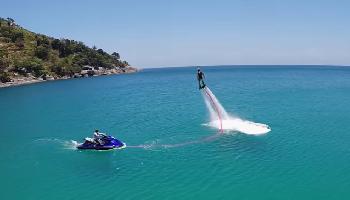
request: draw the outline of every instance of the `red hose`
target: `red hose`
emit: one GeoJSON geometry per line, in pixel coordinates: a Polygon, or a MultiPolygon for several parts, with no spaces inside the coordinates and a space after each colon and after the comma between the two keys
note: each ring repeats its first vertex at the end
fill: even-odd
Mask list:
{"type": "Polygon", "coordinates": [[[223,133],[222,122],[221,115],[219,111],[217,106],[213,100],[213,99],[209,93],[208,94],[207,90],[205,86],[204,90],[205,88],[205,92],[209,97],[218,115],[218,116],[220,123],[220,132],[223,133]]]}

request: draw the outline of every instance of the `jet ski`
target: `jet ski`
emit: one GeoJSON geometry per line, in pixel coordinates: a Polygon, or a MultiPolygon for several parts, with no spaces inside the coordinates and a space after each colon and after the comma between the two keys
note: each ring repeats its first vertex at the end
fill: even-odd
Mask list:
{"type": "Polygon", "coordinates": [[[98,141],[92,138],[85,138],[85,139],[84,143],[78,145],[77,148],[78,149],[83,149],[102,150],[106,150],[117,149],[121,149],[126,147],[126,144],[117,139],[112,136],[111,136],[105,135],[107,136],[104,136],[98,141]]]}

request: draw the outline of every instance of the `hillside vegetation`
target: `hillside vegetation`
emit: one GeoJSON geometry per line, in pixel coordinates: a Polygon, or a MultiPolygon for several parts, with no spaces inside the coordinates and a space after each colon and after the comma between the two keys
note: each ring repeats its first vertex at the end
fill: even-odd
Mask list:
{"type": "Polygon", "coordinates": [[[87,46],[82,42],[68,39],[58,39],[29,31],[16,24],[14,20],[10,18],[0,18],[0,82],[6,82],[11,81],[11,78],[18,76],[32,76],[36,77],[51,76],[57,78],[65,76],[71,76],[82,71],[83,66],[101,67],[105,69],[120,69],[124,71],[129,68],[129,64],[125,61],[120,60],[119,53],[114,52],[110,55],[101,49],[97,49],[95,46],[91,48],[87,46]]]}

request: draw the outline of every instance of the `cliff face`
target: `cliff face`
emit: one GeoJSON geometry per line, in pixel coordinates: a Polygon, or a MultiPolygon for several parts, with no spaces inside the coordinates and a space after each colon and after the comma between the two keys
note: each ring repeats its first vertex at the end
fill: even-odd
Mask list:
{"type": "Polygon", "coordinates": [[[90,48],[83,43],[78,41],[66,39],[58,39],[29,31],[16,24],[14,20],[10,18],[4,19],[0,17],[0,82],[5,83],[27,78],[34,79],[46,80],[47,77],[57,79],[70,77],[85,76],[84,71],[88,67],[92,68],[89,75],[97,75],[115,73],[123,73],[136,71],[136,69],[129,66],[128,62],[121,60],[119,53],[114,52],[110,55],[101,49],[97,49],[96,47],[90,48]]]}

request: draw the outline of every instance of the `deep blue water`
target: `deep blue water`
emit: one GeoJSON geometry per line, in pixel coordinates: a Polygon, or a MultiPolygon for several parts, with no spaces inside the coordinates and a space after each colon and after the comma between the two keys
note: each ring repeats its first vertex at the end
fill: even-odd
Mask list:
{"type": "Polygon", "coordinates": [[[208,113],[198,89],[195,76],[196,68],[179,68],[147,69],[135,74],[108,76],[48,82],[17,87],[0,89],[0,139],[0,188],[2,199],[97,199],[195,199],[350,199],[350,185],[350,68],[333,66],[219,66],[202,68],[206,75],[208,85],[229,113],[251,121],[268,124],[273,130],[265,135],[255,136],[239,133],[230,133],[212,140],[167,149],[160,145],[185,143],[214,135],[218,131],[202,125],[208,122],[208,113]],[[131,146],[148,145],[150,148],[128,148],[118,151],[99,152],[89,151],[79,151],[71,149],[70,140],[82,141],[84,137],[90,136],[95,128],[116,136],[131,146]]]}

